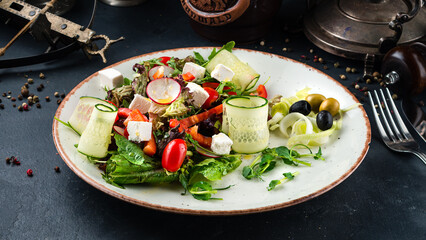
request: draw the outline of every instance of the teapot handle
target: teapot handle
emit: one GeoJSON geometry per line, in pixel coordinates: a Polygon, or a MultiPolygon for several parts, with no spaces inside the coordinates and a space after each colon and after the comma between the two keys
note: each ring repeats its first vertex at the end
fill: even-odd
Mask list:
{"type": "Polygon", "coordinates": [[[222,12],[213,13],[209,12],[204,12],[196,8],[191,4],[189,0],[180,0],[184,10],[190,18],[199,23],[204,25],[213,26],[221,26],[232,22],[239,18],[242,14],[246,11],[250,4],[250,0],[240,0],[232,7],[222,12]]]}

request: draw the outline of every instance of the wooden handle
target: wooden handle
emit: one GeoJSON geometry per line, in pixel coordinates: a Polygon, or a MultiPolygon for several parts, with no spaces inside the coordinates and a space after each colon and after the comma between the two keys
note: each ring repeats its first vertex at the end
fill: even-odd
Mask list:
{"type": "Polygon", "coordinates": [[[232,7],[222,12],[217,13],[205,12],[199,10],[192,5],[189,0],[181,0],[181,3],[185,11],[190,18],[199,23],[210,26],[221,26],[232,22],[239,18],[242,14],[246,11],[250,4],[250,0],[240,0],[232,7]]]}
{"type": "Polygon", "coordinates": [[[36,20],[39,15],[41,14],[45,14],[49,8],[50,9],[54,5],[57,0],[52,0],[46,4],[44,8],[40,10],[40,12],[29,21],[11,40],[11,41],[8,42],[5,47],[1,48],[0,49],[0,56],[3,56],[8,48],[23,34],[25,33],[36,20]]]}

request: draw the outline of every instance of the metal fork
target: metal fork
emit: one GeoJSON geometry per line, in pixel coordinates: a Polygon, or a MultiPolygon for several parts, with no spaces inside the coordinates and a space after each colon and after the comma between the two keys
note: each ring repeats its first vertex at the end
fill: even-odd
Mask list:
{"type": "Polygon", "coordinates": [[[409,132],[401,118],[399,113],[392,98],[388,88],[386,88],[387,100],[381,88],[380,91],[381,101],[375,89],[373,94],[376,101],[377,105],[374,103],[372,95],[369,91],[368,94],[371,106],[374,114],[375,120],[381,136],[385,144],[392,150],[399,152],[407,152],[415,154],[418,157],[426,164],[426,154],[421,151],[418,144],[409,132]],[[381,119],[380,121],[380,116],[382,117],[385,128],[384,128],[381,119]],[[387,101],[390,103],[391,109],[389,109],[387,101]],[[376,108],[379,108],[380,115],[378,114],[376,108]],[[399,124],[399,129],[395,123],[395,121],[399,124]],[[386,115],[384,112],[385,109],[386,115]]]}

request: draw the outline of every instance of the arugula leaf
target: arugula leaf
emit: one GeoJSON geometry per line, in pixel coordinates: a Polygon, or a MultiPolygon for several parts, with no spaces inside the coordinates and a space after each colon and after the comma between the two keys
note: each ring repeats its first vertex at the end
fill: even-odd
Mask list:
{"type": "Polygon", "coordinates": [[[182,73],[182,69],[178,69],[181,67],[177,65],[181,64],[179,62],[178,64],[177,58],[172,57],[169,61],[167,61],[168,66],[174,69],[174,72],[172,73],[172,77],[174,77],[182,73]]]}
{"type": "Polygon", "coordinates": [[[195,51],[194,50],[194,54],[196,62],[198,65],[204,65],[202,64],[206,63],[206,61],[202,56],[201,54],[195,51]]]}
{"type": "Polygon", "coordinates": [[[231,41],[222,46],[222,48],[217,51],[216,48],[213,49],[208,58],[208,61],[205,62],[202,66],[203,66],[207,65],[209,61],[213,59],[217,54],[218,53],[221,51],[226,50],[230,52],[232,52],[233,47],[234,49],[235,43],[234,41],[231,41]]]}
{"type": "Polygon", "coordinates": [[[215,47],[210,54],[208,58],[209,61],[214,58],[215,55],[216,57],[217,51],[215,47]]]}
{"type": "Polygon", "coordinates": [[[144,63],[148,63],[149,64],[149,68],[151,68],[155,66],[156,65],[164,65],[166,64],[162,63],[160,58],[155,58],[144,62],[144,63]]]}

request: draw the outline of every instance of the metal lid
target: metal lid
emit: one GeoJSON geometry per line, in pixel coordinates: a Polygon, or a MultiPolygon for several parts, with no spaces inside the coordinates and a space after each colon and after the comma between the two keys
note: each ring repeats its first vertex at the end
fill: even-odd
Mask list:
{"type": "MultiPolygon", "coordinates": [[[[378,55],[384,55],[379,51],[380,39],[394,36],[395,32],[389,28],[389,23],[394,19],[397,14],[402,12],[408,13],[415,7],[412,1],[405,0],[329,0],[317,5],[310,13],[306,14],[304,20],[305,34],[313,43],[324,50],[333,54],[348,58],[363,60],[367,54],[378,55]]],[[[417,41],[426,41],[426,9],[420,7],[420,9],[415,17],[410,21],[403,24],[403,29],[401,37],[397,44],[405,44],[417,41]]]]}

